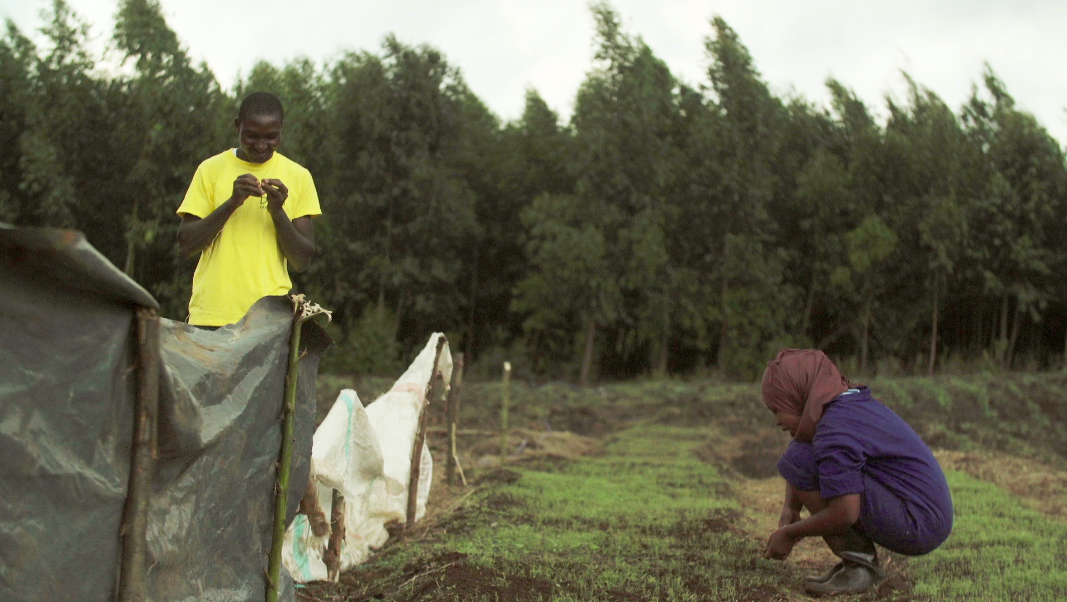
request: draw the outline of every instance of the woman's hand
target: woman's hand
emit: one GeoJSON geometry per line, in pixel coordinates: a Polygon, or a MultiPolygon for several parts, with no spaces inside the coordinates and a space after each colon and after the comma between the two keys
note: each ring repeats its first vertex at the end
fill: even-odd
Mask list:
{"type": "Polygon", "coordinates": [[[782,560],[788,557],[797,540],[789,535],[785,529],[780,528],[770,536],[763,554],[764,558],[782,560]]]}
{"type": "Polygon", "coordinates": [[[800,520],[800,511],[791,507],[787,504],[783,506],[778,526],[779,530],[800,520]]]}

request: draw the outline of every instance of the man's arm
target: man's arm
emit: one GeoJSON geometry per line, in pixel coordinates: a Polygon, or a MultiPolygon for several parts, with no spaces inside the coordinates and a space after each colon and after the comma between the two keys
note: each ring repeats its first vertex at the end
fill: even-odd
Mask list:
{"type": "Polygon", "coordinates": [[[282,252],[289,264],[295,271],[302,272],[307,268],[315,252],[313,225],[311,216],[301,216],[291,221],[283,208],[284,204],[288,197],[288,189],[281,180],[273,179],[263,180],[263,190],[267,193],[268,209],[276,230],[277,238],[282,252]]]}
{"type": "Polygon", "coordinates": [[[282,252],[289,264],[295,271],[302,272],[307,268],[315,252],[314,236],[312,218],[308,216],[303,216],[290,221],[284,210],[271,213],[282,252]]]}
{"type": "Polygon", "coordinates": [[[178,229],[177,238],[180,254],[185,258],[191,258],[211,244],[237,208],[241,206],[249,196],[260,196],[264,194],[258,179],[250,174],[245,174],[240,176],[234,181],[232,196],[206,217],[202,219],[197,216],[186,213],[182,213],[182,222],[178,229]]]}

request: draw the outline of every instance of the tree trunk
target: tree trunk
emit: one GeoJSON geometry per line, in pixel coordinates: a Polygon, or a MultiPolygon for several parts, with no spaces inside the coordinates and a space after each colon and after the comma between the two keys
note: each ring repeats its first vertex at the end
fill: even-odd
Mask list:
{"type": "Polygon", "coordinates": [[[127,251],[124,269],[124,273],[128,276],[134,278],[135,259],[137,243],[136,239],[140,236],[139,227],[138,209],[139,205],[139,197],[135,197],[130,219],[130,231],[127,232],[127,251]]]}
{"type": "Polygon", "coordinates": [[[859,371],[862,376],[867,374],[868,351],[869,333],[869,327],[873,301],[868,298],[865,304],[862,322],[861,351],[859,371]]]}
{"type": "Polygon", "coordinates": [[[729,322],[729,312],[728,303],[729,285],[724,273],[721,304],[722,314],[722,321],[717,362],[720,368],[723,368],[723,363],[728,352],[729,322]]]}
{"type": "Polygon", "coordinates": [[[928,368],[928,375],[933,376],[937,354],[939,318],[939,278],[935,276],[933,291],[932,316],[931,321],[932,325],[931,330],[930,346],[928,368]]]}
{"type": "Polygon", "coordinates": [[[476,303],[478,287],[478,271],[479,254],[477,245],[473,245],[473,254],[471,284],[467,322],[467,335],[464,341],[464,353],[467,358],[472,358],[475,334],[475,329],[476,303]]]}
{"type": "Polygon", "coordinates": [[[1063,365],[1064,368],[1067,369],[1067,332],[1065,332],[1064,346],[1063,365]]]}
{"type": "Polygon", "coordinates": [[[585,341],[585,348],[583,356],[579,381],[580,386],[585,387],[589,384],[591,368],[594,352],[594,344],[597,327],[595,319],[588,318],[587,323],[585,341]]]}
{"type": "Polygon", "coordinates": [[[393,221],[392,217],[393,209],[393,203],[391,199],[388,202],[387,214],[384,225],[385,229],[385,268],[379,278],[378,305],[384,308],[384,296],[388,275],[387,271],[391,266],[391,251],[393,228],[393,221]]]}
{"type": "Polygon", "coordinates": [[[659,379],[667,376],[669,355],[670,333],[670,316],[669,293],[665,293],[662,303],[663,319],[661,335],[661,339],[658,351],[659,351],[653,371],[654,376],[659,379]]]}
{"type": "Polygon", "coordinates": [[[1008,294],[1004,293],[1002,299],[999,320],[999,327],[995,328],[993,333],[995,338],[993,347],[996,361],[1003,366],[1006,358],[1006,348],[1005,343],[1008,338],[1008,325],[1009,303],[1008,294]]]}
{"type": "Polygon", "coordinates": [[[811,316],[813,310],[816,282],[816,276],[813,270],[811,282],[807,297],[806,306],[803,315],[800,330],[800,334],[802,335],[806,334],[810,326],[811,316]]]}
{"type": "Polygon", "coordinates": [[[1014,360],[1014,354],[1023,316],[1021,304],[1017,304],[1014,314],[1014,318],[1010,336],[1005,353],[1005,369],[1011,370],[1014,360]]]}

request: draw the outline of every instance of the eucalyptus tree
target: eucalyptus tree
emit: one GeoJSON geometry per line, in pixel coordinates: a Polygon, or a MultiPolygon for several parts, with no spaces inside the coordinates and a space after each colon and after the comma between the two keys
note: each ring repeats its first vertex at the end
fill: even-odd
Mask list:
{"type": "Polygon", "coordinates": [[[175,240],[179,220],[174,214],[187,189],[197,165],[210,156],[222,151],[234,135],[232,126],[235,104],[220,88],[214,76],[205,64],[194,65],[174,32],[167,24],[157,0],[124,0],[119,4],[113,40],[126,61],[133,64],[133,73],[115,81],[121,90],[122,106],[115,112],[122,117],[115,132],[116,142],[113,156],[123,159],[114,171],[122,177],[113,191],[114,201],[123,211],[126,238],[125,271],[135,277],[160,298],[166,312],[177,317],[183,316],[191,279],[189,265],[176,253],[175,240]]]}
{"type": "Polygon", "coordinates": [[[714,175],[705,176],[706,181],[715,181],[706,217],[715,226],[710,238],[718,245],[716,268],[711,275],[719,285],[720,329],[718,340],[718,363],[729,372],[750,374],[766,361],[766,356],[789,329],[788,323],[797,313],[797,293],[783,278],[785,250],[776,244],[775,220],[770,212],[780,204],[779,165],[788,113],[780,100],[772,94],[756,69],[750,54],[733,29],[719,16],[712,18],[713,36],[707,38],[705,45],[710,61],[708,72],[715,110],[721,130],[713,164],[714,175]]]}
{"type": "Polygon", "coordinates": [[[826,146],[815,155],[800,177],[798,195],[809,207],[813,232],[820,238],[811,245],[818,280],[829,284],[823,297],[821,330],[814,346],[821,348],[835,347],[840,354],[849,351],[862,357],[862,370],[866,369],[866,358],[870,345],[870,329],[873,312],[880,310],[882,294],[887,290],[891,267],[885,260],[888,245],[881,246],[875,257],[863,257],[862,240],[869,235],[876,239],[891,238],[880,216],[888,202],[883,179],[883,135],[866,104],[851,90],[832,77],[826,84],[831,96],[832,127],[826,146]],[[841,340],[849,334],[853,343],[851,347],[841,340]]]}
{"type": "MultiPolygon", "coordinates": [[[[491,323],[505,336],[513,340],[523,340],[526,350],[540,369],[547,371],[550,364],[570,356],[570,350],[561,351],[544,327],[533,327],[539,321],[528,314],[542,310],[531,306],[532,297],[518,302],[518,287],[527,277],[531,269],[541,269],[530,262],[538,251],[527,247],[527,229],[537,220],[536,211],[530,208],[540,195],[572,198],[575,189],[574,150],[573,130],[561,122],[560,117],[533,88],[526,91],[524,112],[520,118],[507,124],[499,133],[497,151],[489,158],[493,160],[493,173],[497,178],[498,202],[480,212],[479,220],[485,227],[486,252],[480,255],[479,272],[493,275],[483,286],[481,297],[496,298],[507,303],[494,302],[490,309],[491,323]]],[[[547,309],[556,304],[547,299],[547,309]]]]}
{"type": "MultiPolygon", "coordinates": [[[[885,143],[885,162],[893,167],[893,177],[886,179],[888,188],[896,203],[885,208],[887,219],[894,224],[904,250],[895,262],[897,284],[892,291],[907,304],[925,294],[929,299],[929,335],[927,372],[932,375],[938,353],[941,306],[947,291],[963,289],[965,274],[957,273],[968,231],[971,208],[976,190],[969,176],[979,158],[964,134],[960,120],[935,93],[906,76],[909,86],[907,106],[889,101],[890,116],[886,126],[885,143]]],[[[906,328],[898,327],[898,355],[908,355],[906,328]]]]}
{"type": "Polygon", "coordinates": [[[8,189],[7,211],[18,224],[60,227],[82,227],[90,219],[95,203],[87,202],[94,188],[83,184],[101,171],[98,164],[88,165],[94,152],[106,157],[108,146],[104,141],[108,129],[99,127],[107,114],[102,82],[94,71],[95,62],[87,47],[88,27],[63,0],[55,0],[41,30],[47,42],[45,49],[38,49],[9,21],[5,55],[15,60],[3,68],[6,81],[5,112],[15,117],[7,133],[14,139],[14,128],[19,128],[17,142],[6,150],[5,168],[19,177],[16,190],[8,189]]]}
{"type": "Polygon", "coordinates": [[[597,293],[588,295],[581,317],[584,346],[580,381],[589,382],[598,332],[605,327],[615,338],[614,353],[620,356],[646,355],[641,364],[648,366],[647,351],[654,348],[665,354],[669,338],[672,277],[665,244],[664,225],[672,217],[667,195],[673,174],[673,158],[678,154],[673,138],[677,116],[673,78],[666,66],[641,39],[623,33],[618,15],[604,2],[591,6],[596,25],[594,67],[578,91],[572,123],[575,133],[576,201],[589,209],[580,213],[583,220],[580,230],[607,245],[596,270],[600,275],[597,293]]]}
{"type": "Polygon", "coordinates": [[[402,337],[413,340],[423,337],[418,325],[431,316],[447,331],[461,325],[466,292],[461,285],[468,241],[479,235],[475,194],[454,158],[464,153],[466,106],[473,99],[457,68],[450,66],[440,52],[429,47],[409,48],[390,35],[385,41],[381,57],[369,53],[347,54],[331,70],[334,83],[336,158],[329,185],[331,243],[329,249],[330,293],[344,325],[369,308],[390,314],[402,337]]]}
{"type": "Polygon", "coordinates": [[[23,180],[21,139],[27,132],[32,107],[37,50],[30,40],[18,30],[12,21],[7,20],[5,36],[0,41],[0,221],[11,223],[31,223],[36,213],[36,208],[27,202],[21,184],[23,180]]]}
{"type": "Polygon", "coordinates": [[[1062,238],[1056,218],[1062,216],[1067,194],[1067,171],[1062,150],[1033,116],[1016,108],[1014,101],[992,70],[987,68],[984,78],[984,93],[977,87],[964,109],[963,117],[967,133],[985,156],[984,190],[976,202],[972,234],[981,244],[970,244],[970,254],[982,276],[986,294],[999,299],[997,328],[991,330],[994,354],[1006,367],[1011,365],[1024,316],[1037,323],[1057,288],[1050,267],[1056,261],[1054,241],[1062,238]]]}

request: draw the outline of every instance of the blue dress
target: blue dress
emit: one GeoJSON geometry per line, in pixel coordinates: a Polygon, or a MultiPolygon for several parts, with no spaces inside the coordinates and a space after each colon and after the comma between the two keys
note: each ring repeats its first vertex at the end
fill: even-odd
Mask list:
{"type": "Polygon", "coordinates": [[[846,494],[861,494],[861,512],[856,528],[875,542],[893,551],[908,555],[922,555],[934,550],[949,536],[953,522],[952,500],[944,474],[928,447],[909,425],[882,403],[872,397],[867,386],[839,395],[826,406],[811,443],[792,441],[778,463],[778,472],[795,488],[806,491],[819,491],[822,498],[827,500],[846,494]]]}

